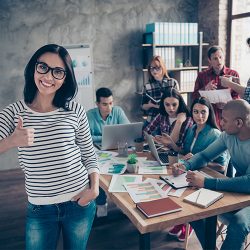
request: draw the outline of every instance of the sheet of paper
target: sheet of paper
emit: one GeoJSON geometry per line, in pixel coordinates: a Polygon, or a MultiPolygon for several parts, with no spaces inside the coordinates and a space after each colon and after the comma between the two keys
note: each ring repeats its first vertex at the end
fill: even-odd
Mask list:
{"type": "Polygon", "coordinates": [[[182,173],[184,174],[181,174],[177,176],[170,175],[164,176],[163,176],[169,184],[174,186],[176,188],[181,188],[187,186],[188,186],[188,182],[186,181],[186,177],[187,173],[182,173]]]}
{"type": "Polygon", "coordinates": [[[101,163],[109,161],[113,159],[113,157],[117,156],[118,154],[117,152],[107,151],[96,150],[97,158],[99,163],[101,163]]]}
{"type": "Polygon", "coordinates": [[[113,175],[109,187],[108,191],[111,192],[127,192],[127,191],[124,186],[124,184],[137,182],[142,182],[142,176],[140,175],[113,175]]]}
{"type": "Polygon", "coordinates": [[[164,197],[167,197],[168,194],[172,188],[171,186],[170,186],[165,182],[163,180],[151,178],[147,178],[146,181],[150,181],[151,183],[153,182],[160,187],[161,191],[162,191],[162,195],[164,195],[164,197]]]}
{"type": "Polygon", "coordinates": [[[201,90],[199,91],[200,95],[207,98],[212,103],[226,103],[231,100],[232,100],[231,92],[230,89],[220,89],[218,90],[210,90],[206,91],[201,90]]]}
{"type": "Polygon", "coordinates": [[[112,159],[104,163],[99,165],[100,169],[100,174],[112,175],[117,174],[123,174],[126,170],[126,163],[127,159],[121,158],[112,158],[112,159]]]}
{"type": "Polygon", "coordinates": [[[149,166],[139,165],[138,175],[139,174],[145,175],[148,174],[167,174],[168,172],[167,173],[167,168],[166,166],[162,166],[158,164],[159,165],[153,166],[149,166]]]}
{"type": "Polygon", "coordinates": [[[186,189],[187,188],[182,188],[180,189],[176,189],[178,190],[172,189],[168,194],[169,196],[180,197],[181,197],[184,192],[186,189]]]}
{"type": "Polygon", "coordinates": [[[153,183],[146,181],[138,183],[136,183],[124,184],[124,185],[130,196],[135,203],[153,200],[159,199],[164,197],[161,193],[159,186],[158,186],[153,183]]]}

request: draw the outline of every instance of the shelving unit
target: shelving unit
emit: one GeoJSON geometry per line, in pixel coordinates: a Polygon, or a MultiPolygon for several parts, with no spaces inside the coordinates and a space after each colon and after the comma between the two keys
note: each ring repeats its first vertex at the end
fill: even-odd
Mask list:
{"type": "MultiPolygon", "coordinates": [[[[155,34],[153,31],[152,35],[153,39],[153,44],[146,43],[142,44],[143,48],[143,84],[147,83],[147,70],[146,68],[149,62],[154,55],[157,55],[156,48],[167,48],[165,47],[174,48],[174,51],[178,51],[178,55],[176,52],[174,61],[178,56],[184,66],[187,61],[193,63],[190,65],[179,67],[173,67],[167,68],[169,74],[179,82],[180,86],[180,91],[183,93],[188,93],[193,91],[194,87],[194,82],[198,73],[203,70],[201,69],[205,69],[209,66],[202,66],[202,50],[204,46],[208,46],[208,43],[203,43],[203,32],[199,32],[198,43],[196,44],[154,44],[155,38],[155,34]],[[189,88],[185,87],[180,76],[186,74],[191,74],[192,70],[192,82],[190,82],[189,88]],[[179,73],[184,71],[189,71],[189,73],[179,73]],[[193,81],[193,86],[190,85],[193,81]]],[[[149,33],[144,33],[144,41],[146,40],[145,37],[149,33]]]]}

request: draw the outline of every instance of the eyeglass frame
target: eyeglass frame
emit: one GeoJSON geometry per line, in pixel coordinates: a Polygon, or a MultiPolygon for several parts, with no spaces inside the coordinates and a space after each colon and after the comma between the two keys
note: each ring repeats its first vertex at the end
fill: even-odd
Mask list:
{"type": "Polygon", "coordinates": [[[154,70],[158,72],[163,69],[162,68],[161,66],[157,67],[159,66],[153,67],[155,66],[150,66],[149,69],[150,71],[154,71],[154,70]]]}
{"type": "Polygon", "coordinates": [[[62,69],[64,68],[59,67],[55,67],[53,68],[47,65],[46,63],[37,61],[35,65],[35,70],[36,68],[37,73],[42,74],[47,74],[50,70],[51,72],[53,77],[58,80],[63,80],[65,77],[67,73],[66,70],[62,69]],[[59,70],[63,72],[64,74],[62,78],[59,78],[55,77],[54,72],[54,70],[59,70]],[[37,68],[39,64],[41,64],[47,67],[47,71],[45,72],[39,72],[37,68]]]}

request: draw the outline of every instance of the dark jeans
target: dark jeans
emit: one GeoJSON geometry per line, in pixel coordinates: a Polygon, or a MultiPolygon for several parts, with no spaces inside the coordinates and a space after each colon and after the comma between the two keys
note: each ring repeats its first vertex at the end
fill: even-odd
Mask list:
{"type": "Polygon", "coordinates": [[[75,250],[85,250],[91,229],[96,210],[96,206],[95,201],[91,201],[87,206],[80,206],[77,202],[69,201],[61,203],[48,205],[35,205],[28,203],[27,211],[26,232],[26,250],[42,250],[46,249],[51,250],[56,250],[58,239],[61,231],[62,231],[63,239],[64,249],[75,250]]]}
{"type": "Polygon", "coordinates": [[[102,188],[99,187],[99,194],[97,198],[96,199],[96,204],[99,205],[105,205],[107,202],[107,196],[105,192],[102,188]]]}

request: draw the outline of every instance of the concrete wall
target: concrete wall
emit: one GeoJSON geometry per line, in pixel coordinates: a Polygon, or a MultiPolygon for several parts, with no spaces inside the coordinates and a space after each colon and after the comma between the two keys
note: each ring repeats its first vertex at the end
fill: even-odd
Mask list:
{"type": "MultiPolygon", "coordinates": [[[[129,117],[132,121],[141,120],[140,97],[134,93],[142,88],[142,72],[138,69],[142,68],[142,33],[144,32],[146,23],[161,21],[186,22],[198,22],[198,0],[156,0],[152,1],[146,0],[68,0],[9,0],[0,2],[0,27],[1,31],[0,42],[1,46],[0,55],[0,109],[22,97],[23,83],[23,72],[25,65],[36,49],[47,43],[70,44],[91,43],[93,47],[94,80],[96,88],[103,86],[109,87],[113,90],[116,102],[124,108],[129,117]]],[[[0,156],[1,169],[14,168],[17,164],[17,159],[15,150],[0,156]]]]}

